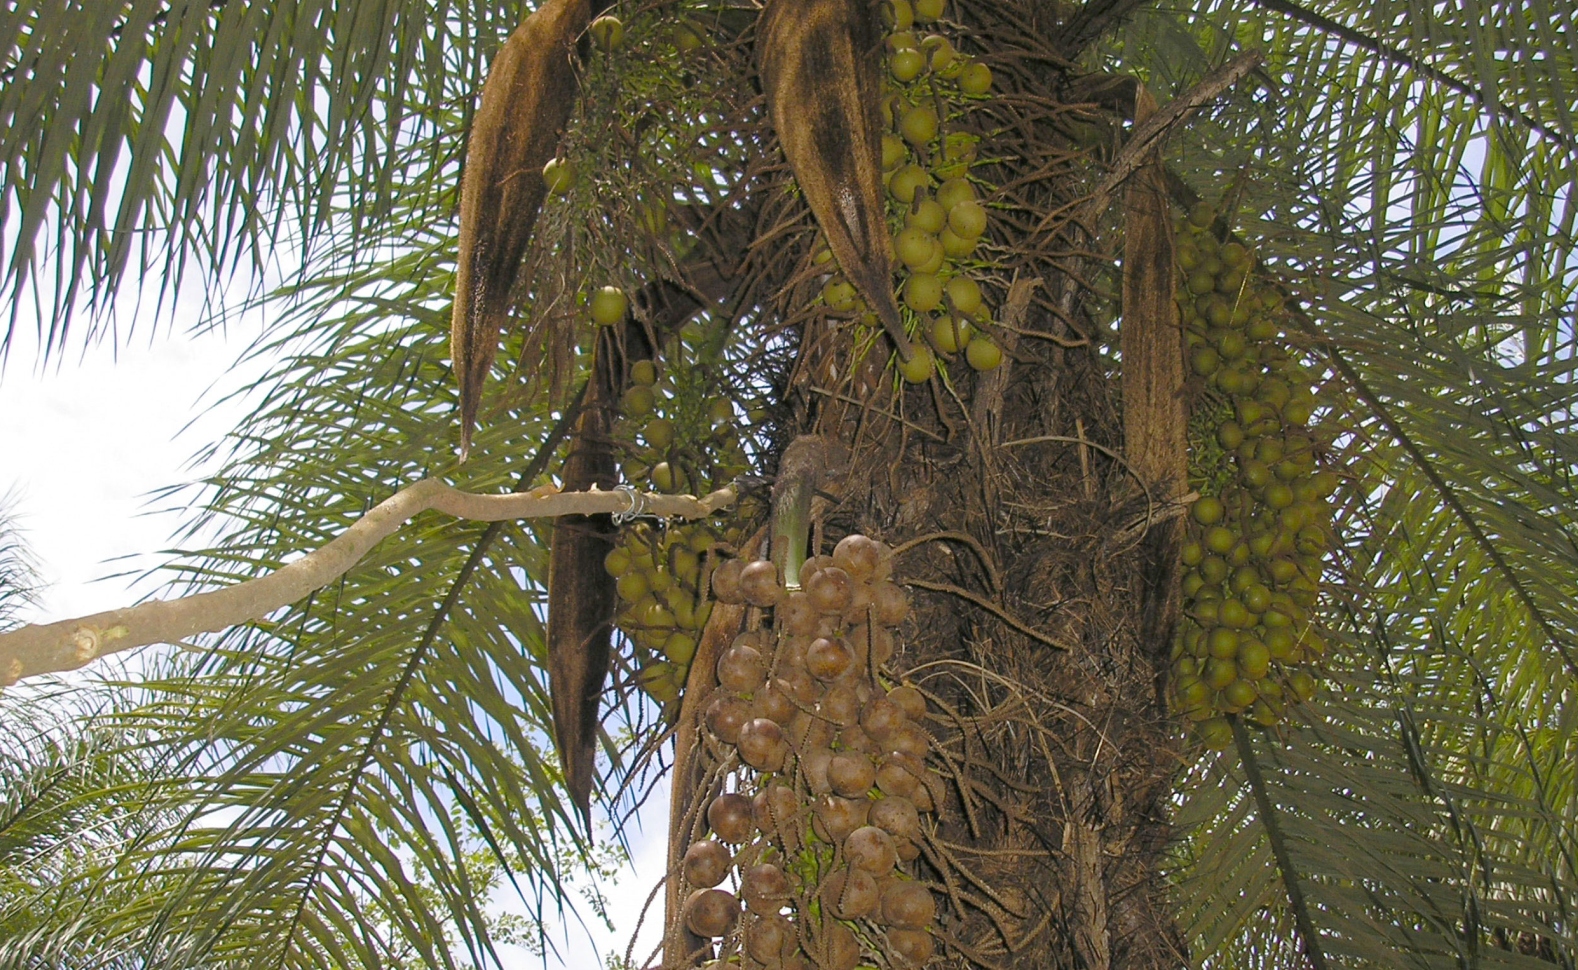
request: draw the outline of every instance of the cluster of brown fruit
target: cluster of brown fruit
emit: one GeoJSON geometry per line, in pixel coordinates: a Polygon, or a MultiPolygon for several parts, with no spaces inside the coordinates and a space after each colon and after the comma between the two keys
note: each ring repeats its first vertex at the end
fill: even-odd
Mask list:
{"type": "Polygon", "coordinates": [[[942,795],[941,780],[925,763],[931,739],[917,722],[925,713],[925,699],[911,686],[884,688],[878,671],[894,650],[894,629],[910,612],[906,594],[890,580],[891,556],[885,545],[862,535],[850,535],[828,555],[806,561],[799,589],[785,589],[772,562],[731,560],[718,567],[711,582],[718,601],[772,608],[770,627],[741,633],[717,661],[718,686],[705,711],[707,729],[751,770],[737,772],[737,791],[717,795],[705,808],[710,836],[688,846],[681,875],[689,892],[683,913],[686,926],[701,938],[721,939],[723,964],[779,970],[854,970],[865,952],[883,953],[894,967],[921,967],[933,954],[936,905],[930,889],[898,868],[919,855],[923,813],[934,811],[942,795]]]}
{"type": "MultiPolygon", "coordinates": [[[[704,520],[660,527],[640,521],[623,529],[619,545],[606,556],[605,569],[615,580],[621,607],[615,621],[633,645],[639,683],[654,699],[666,705],[676,701],[712,605],[704,594],[707,563],[720,542],[737,542],[741,537],[704,520]]],[[[668,493],[705,493],[739,476],[748,466],[729,400],[715,399],[706,420],[687,420],[673,397],[660,383],[656,363],[639,359],[630,368],[631,380],[622,400],[624,418],[616,434],[624,445],[623,477],[628,484],[668,493]]]]}
{"type": "MultiPolygon", "coordinates": [[[[882,99],[882,171],[888,196],[894,260],[901,268],[900,303],[926,343],[916,343],[913,359],[898,366],[907,381],[925,382],[935,370],[935,352],[950,356],[962,352],[972,369],[991,370],[1002,364],[1002,350],[979,325],[990,318],[979,284],[967,269],[988,226],[988,213],[969,174],[977,153],[977,137],[966,132],[946,132],[950,111],[962,103],[987,96],[993,83],[990,68],[957,51],[947,37],[937,31],[946,5],[940,0],[883,0],[890,91],[882,99]]],[[[830,309],[858,313],[864,308],[853,285],[836,274],[824,284],[823,297],[830,309]]],[[[832,254],[820,251],[816,259],[827,262],[832,254]]]]}
{"type": "Polygon", "coordinates": [[[1341,482],[1337,471],[1320,466],[1328,441],[1310,423],[1318,405],[1309,373],[1288,352],[1284,338],[1285,306],[1276,290],[1255,274],[1255,256],[1238,242],[1221,243],[1210,229],[1216,214],[1203,204],[1191,211],[1180,227],[1177,256],[1184,277],[1177,299],[1186,328],[1192,370],[1206,385],[1210,417],[1197,444],[1195,485],[1202,494],[1191,507],[1183,553],[1184,620],[1173,653],[1172,690],[1175,707],[1195,724],[1196,736],[1209,747],[1221,749],[1231,743],[1231,727],[1221,715],[1240,714],[1265,727],[1279,723],[1288,704],[1308,699],[1317,685],[1312,670],[1327,648],[1311,612],[1320,594],[1324,557],[1333,542],[1329,501],[1341,482]]]}

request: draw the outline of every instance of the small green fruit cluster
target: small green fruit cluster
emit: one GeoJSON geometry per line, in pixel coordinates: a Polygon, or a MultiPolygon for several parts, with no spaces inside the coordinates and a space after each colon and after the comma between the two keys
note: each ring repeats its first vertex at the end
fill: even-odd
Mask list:
{"type": "MultiPolygon", "coordinates": [[[[725,529],[703,520],[656,529],[644,522],[627,527],[604,564],[615,580],[621,606],[615,622],[631,641],[640,670],[639,683],[656,700],[667,705],[677,699],[701,630],[712,605],[705,595],[705,565],[720,542],[739,542],[738,525],[725,529]]],[[[640,359],[631,365],[629,385],[622,399],[623,418],[615,433],[624,449],[623,477],[628,484],[668,493],[706,493],[744,473],[748,465],[729,400],[714,399],[706,416],[684,414],[660,376],[655,361],[640,359]]]]}
{"type": "Polygon", "coordinates": [[[715,571],[711,584],[718,601],[772,610],[769,626],[741,633],[716,661],[717,685],[704,710],[707,733],[739,760],[734,791],[718,793],[705,805],[709,835],[689,845],[680,872],[686,927],[705,939],[724,938],[723,954],[743,949],[749,967],[852,970],[862,965],[871,940],[880,940],[885,965],[913,969],[927,964],[935,949],[936,900],[929,889],[902,868],[920,855],[926,815],[935,812],[943,794],[941,778],[926,762],[931,739],[923,727],[927,700],[913,686],[883,686],[880,668],[893,653],[896,629],[909,613],[908,598],[891,579],[891,549],[858,533],[840,540],[830,556],[815,556],[804,563],[799,589],[785,589],[772,562],[729,560],[715,571]],[[719,887],[735,871],[737,892],[719,887]]]}
{"type": "MultiPolygon", "coordinates": [[[[993,83],[990,68],[959,52],[943,33],[917,31],[916,26],[938,24],[946,6],[935,0],[884,0],[883,15],[889,29],[886,36],[888,87],[880,105],[883,123],[881,164],[888,205],[894,259],[900,278],[898,300],[925,341],[899,370],[907,381],[918,383],[929,379],[935,368],[935,354],[952,355],[963,352],[969,365],[977,371],[993,370],[1003,362],[1002,350],[979,325],[990,318],[979,283],[966,269],[988,227],[988,213],[969,174],[977,155],[977,138],[969,133],[946,131],[951,108],[987,96],[993,83]]],[[[837,274],[824,285],[823,299],[833,310],[858,313],[865,310],[852,284],[837,274]]]]}
{"type": "Polygon", "coordinates": [[[1341,482],[1337,471],[1320,466],[1327,439],[1309,424],[1318,407],[1309,373],[1288,352],[1284,336],[1285,310],[1279,293],[1255,274],[1255,256],[1238,242],[1220,243],[1210,230],[1216,214],[1202,205],[1180,227],[1177,256],[1183,279],[1177,298],[1186,329],[1192,371],[1206,384],[1206,399],[1215,410],[1206,430],[1213,440],[1196,443],[1196,451],[1215,455],[1217,468],[1195,470],[1200,497],[1191,507],[1183,550],[1183,621],[1172,655],[1172,702],[1194,724],[1197,737],[1210,748],[1231,744],[1231,727],[1222,715],[1241,714],[1263,727],[1280,723],[1288,705],[1308,699],[1316,687],[1315,666],[1327,648],[1311,612],[1320,594],[1324,558],[1333,542],[1329,501],[1341,482]]]}

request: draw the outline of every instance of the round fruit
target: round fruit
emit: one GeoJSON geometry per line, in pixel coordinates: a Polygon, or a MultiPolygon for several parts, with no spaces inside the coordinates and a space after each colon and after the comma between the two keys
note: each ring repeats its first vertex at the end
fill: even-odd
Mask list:
{"type": "Polygon", "coordinates": [[[775,722],[762,717],[746,722],[741,729],[736,743],[741,757],[750,766],[761,771],[776,771],[781,765],[787,747],[781,727],[775,722]]]}
{"type": "Polygon", "coordinates": [[[864,870],[878,876],[885,875],[897,862],[895,843],[891,835],[879,827],[868,825],[857,829],[848,836],[844,843],[845,856],[853,867],[864,870]]]}
{"type": "MultiPolygon", "coordinates": [[[[904,299],[907,306],[919,313],[926,313],[935,309],[941,302],[943,291],[943,285],[936,275],[916,273],[906,281],[904,288],[904,299]]],[[[917,356],[921,350],[917,347],[917,356]]]]}
{"type": "MultiPolygon", "coordinates": [[[[960,275],[950,279],[946,285],[946,294],[955,311],[966,316],[972,315],[982,306],[982,294],[978,283],[970,276],[960,275]]],[[[959,211],[960,207],[956,207],[955,212],[959,211]]]]}
{"type": "Polygon", "coordinates": [[[642,431],[642,438],[648,447],[661,451],[666,449],[674,442],[675,430],[673,422],[665,418],[654,418],[648,422],[642,431]]]}
{"type": "Polygon", "coordinates": [[[648,386],[637,384],[626,389],[622,397],[622,408],[625,414],[630,417],[639,417],[652,413],[656,403],[656,396],[652,388],[648,386]]]}
{"type": "Polygon", "coordinates": [[[939,120],[936,110],[928,105],[918,105],[905,112],[900,121],[900,133],[910,145],[921,146],[932,141],[937,135],[939,120]]]}
{"type": "Polygon", "coordinates": [[[882,897],[876,882],[871,873],[858,869],[842,869],[825,878],[821,886],[821,898],[835,918],[846,920],[861,919],[873,915],[882,897]]]}
{"type": "Polygon", "coordinates": [[[833,756],[828,769],[828,779],[833,791],[840,795],[852,798],[864,796],[876,782],[876,767],[867,755],[856,752],[840,752],[833,756]]]}
{"type": "Polygon", "coordinates": [[[913,23],[913,8],[908,0],[884,0],[881,9],[881,15],[884,23],[891,31],[906,31],[913,23]]]}
{"type": "Polygon", "coordinates": [[[951,354],[959,352],[968,342],[973,333],[973,328],[967,320],[950,314],[946,314],[935,319],[932,325],[932,344],[944,353],[951,354]]]}
{"type": "Polygon", "coordinates": [[[1224,750],[1233,744],[1232,728],[1225,719],[1217,717],[1201,722],[1195,727],[1196,735],[1204,747],[1210,750],[1224,750]]]}
{"type": "MultiPolygon", "coordinates": [[[[787,958],[799,946],[793,924],[775,911],[747,922],[745,930],[745,949],[752,959],[763,965],[777,967],[788,967],[787,958]]],[[[750,899],[747,895],[746,902],[750,909],[750,899]]]]}
{"type": "MultiPolygon", "coordinates": [[[[630,568],[632,561],[630,552],[627,548],[620,546],[610,551],[605,557],[604,561],[605,571],[611,576],[617,578],[623,575],[630,568]]],[[[639,598],[639,595],[630,599],[639,598]]]]}
{"type": "Polygon", "coordinates": [[[947,224],[948,214],[941,204],[930,198],[923,198],[906,215],[906,226],[934,235],[942,231],[947,224]]]}
{"type": "Polygon", "coordinates": [[[953,205],[949,211],[949,227],[959,236],[964,239],[974,240],[983,235],[987,226],[987,212],[979,202],[968,199],[953,205]]]}
{"type": "Polygon", "coordinates": [[[817,638],[807,647],[805,662],[806,669],[812,676],[824,681],[834,681],[850,669],[854,659],[847,646],[837,639],[817,638]]]}
{"type": "Polygon", "coordinates": [[[897,50],[889,60],[889,69],[895,79],[905,83],[915,80],[925,70],[927,61],[925,55],[918,50],[911,48],[897,50]]]}
{"type": "Polygon", "coordinates": [[[917,227],[910,227],[898,233],[894,240],[894,250],[900,261],[907,267],[914,269],[930,261],[938,243],[934,235],[917,227]]]}
{"type": "Polygon", "coordinates": [[[549,192],[556,195],[565,195],[572,189],[576,181],[577,174],[574,164],[568,160],[556,158],[546,163],[542,171],[544,181],[549,192]]]}
{"type": "Polygon", "coordinates": [[[986,94],[990,91],[993,81],[993,74],[988,66],[975,61],[964,68],[958,79],[960,88],[963,93],[977,96],[986,94]]]}
{"type": "Polygon", "coordinates": [[[624,26],[621,20],[611,15],[605,15],[597,18],[590,24],[589,31],[594,41],[601,50],[610,51],[617,49],[624,43],[624,26]]]}
{"type": "Polygon", "coordinates": [[[775,566],[769,560],[757,560],[744,567],[740,575],[739,586],[743,598],[752,605],[766,607],[774,605],[783,595],[783,588],[779,585],[775,566]]]}
{"type": "Polygon", "coordinates": [[[657,371],[655,362],[650,359],[639,359],[631,363],[629,370],[631,384],[635,385],[650,386],[655,384],[657,379],[657,371]]]}
{"type": "Polygon", "coordinates": [[[1204,526],[1213,525],[1222,520],[1225,510],[1222,502],[1214,496],[1203,496],[1194,503],[1191,511],[1195,521],[1204,526]]]}
{"type": "Polygon", "coordinates": [[[691,53],[705,45],[704,37],[689,25],[681,24],[674,29],[672,36],[676,48],[683,53],[691,53]]]}
{"type": "Polygon", "coordinates": [[[882,171],[887,172],[893,171],[902,164],[908,155],[908,151],[902,139],[890,133],[884,133],[881,140],[882,160],[882,171]]]}
{"type": "Polygon", "coordinates": [[[934,941],[931,935],[923,929],[890,928],[886,934],[890,954],[897,958],[899,966],[913,969],[922,967],[930,961],[935,951],[934,941]]]}
{"type": "Polygon", "coordinates": [[[751,719],[751,710],[744,700],[726,690],[715,693],[708,701],[705,717],[706,724],[713,734],[726,743],[737,743],[742,726],[751,719]]]}
{"type": "Polygon", "coordinates": [[[708,888],[718,885],[728,873],[732,863],[732,854],[720,841],[702,840],[692,844],[685,853],[682,864],[685,879],[693,887],[708,888]]]}
{"type": "Polygon", "coordinates": [[[978,239],[961,237],[950,228],[944,228],[939,234],[938,238],[942,245],[944,254],[951,259],[960,260],[968,257],[975,251],[978,239]]]}
{"type": "Polygon", "coordinates": [[[943,16],[946,0],[914,0],[913,7],[915,21],[922,23],[929,23],[937,21],[943,16]]]}
{"type": "Polygon", "coordinates": [[[714,596],[721,602],[728,604],[737,604],[743,601],[744,595],[740,587],[740,582],[745,564],[740,560],[733,559],[725,561],[714,570],[712,576],[712,587],[714,596]]]}
{"type": "Polygon", "coordinates": [[[719,684],[726,689],[749,694],[762,686],[765,681],[768,665],[767,659],[751,644],[737,642],[724,651],[717,661],[717,676],[719,684]]]}
{"type": "Polygon", "coordinates": [[[707,818],[709,827],[720,840],[732,844],[746,843],[755,830],[752,814],[751,799],[741,794],[723,794],[715,798],[707,808],[707,818]]]}
{"type": "Polygon", "coordinates": [[[978,371],[985,371],[992,370],[1000,366],[1003,360],[1003,355],[999,346],[987,337],[981,336],[976,336],[969,341],[966,347],[966,358],[971,367],[978,371]]]}
{"type": "Polygon", "coordinates": [[[919,839],[921,832],[919,817],[914,803],[907,798],[897,797],[886,797],[871,803],[869,811],[870,824],[881,829],[900,841],[919,839]]]}
{"type": "Polygon", "coordinates": [[[922,383],[930,379],[935,369],[935,362],[931,353],[925,346],[918,344],[911,344],[912,356],[908,362],[900,362],[898,366],[900,373],[908,383],[922,383]]]}
{"type": "Polygon", "coordinates": [[[790,897],[789,881],[781,867],[770,863],[763,863],[748,868],[742,874],[740,891],[746,905],[752,912],[764,915],[777,914],[790,897]]]}
{"type": "Polygon", "coordinates": [[[939,188],[936,194],[937,201],[950,212],[950,220],[952,211],[956,206],[964,202],[975,200],[976,195],[974,187],[966,178],[953,178],[945,181],[939,188]]]}
{"type": "Polygon", "coordinates": [[[913,163],[899,167],[894,173],[888,183],[889,193],[897,200],[906,205],[911,205],[917,192],[929,186],[932,180],[925,169],[913,163]]]}
{"type": "Polygon", "coordinates": [[[919,883],[910,881],[897,881],[889,884],[881,899],[881,921],[888,925],[912,929],[923,929],[932,922],[936,914],[935,900],[929,890],[919,883]]]}
{"type": "Polygon", "coordinates": [[[683,913],[686,925],[696,935],[705,938],[719,937],[728,933],[739,916],[739,901],[729,892],[719,889],[705,889],[692,893],[685,904],[683,913]]]}
{"type": "Polygon", "coordinates": [[[688,665],[694,657],[697,646],[697,641],[695,637],[685,633],[677,632],[668,637],[663,644],[662,651],[665,659],[678,665],[688,665]]]}
{"type": "Polygon", "coordinates": [[[846,312],[854,308],[859,293],[851,282],[836,276],[824,284],[822,294],[824,300],[831,309],[840,312],[846,312]]]}

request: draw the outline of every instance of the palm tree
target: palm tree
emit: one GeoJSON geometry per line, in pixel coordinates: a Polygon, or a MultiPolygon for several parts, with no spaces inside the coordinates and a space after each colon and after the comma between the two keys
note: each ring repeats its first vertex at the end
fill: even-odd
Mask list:
{"type": "MultiPolygon", "coordinates": [[[[573,114],[553,152],[580,175],[543,204],[506,294],[514,308],[463,466],[447,335],[456,288],[461,180],[482,77],[526,11],[519,4],[389,0],[278,4],[148,0],[78,5],[22,0],[5,13],[1,208],[13,296],[42,302],[54,351],[69,347],[130,272],[209,282],[291,252],[302,269],[260,302],[277,320],[265,349],[280,360],[213,478],[173,497],[226,539],[172,561],[174,589],[234,584],[318,546],[400,486],[432,473],[479,492],[598,481],[618,456],[627,479],[651,473],[617,413],[639,359],[660,358],[677,440],[694,447],[689,475],[793,477],[786,448],[808,434],[845,460],[820,482],[816,543],[861,530],[893,544],[914,608],[888,672],[925,688],[941,811],[913,871],[937,890],[939,961],[984,966],[1571,966],[1578,957],[1573,695],[1578,656],[1569,423],[1574,332],[1574,10],[1565,3],[1445,7],[1269,0],[1169,7],[1117,0],[985,0],[946,8],[950,47],[992,68],[991,95],[948,102],[942,120],[993,213],[978,275],[1004,365],[895,380],[885,337],[828,308],[818,227],[858,283],[786,133],[850,80],[835,70],[808,94],[758,93],[758,5],[747,0],[622,5],[623,45],[576,42],[573,114]],[[1321,388],[1322,461],[1343,475],[1319,603],[1326,688],[1268,730],[1236,716],[1192,736],[1168,709],[1186,495],[1218,490],[1225,458],[1211,441],[1228,400],[1190,380],[1192,463],[1183,469],[1180,395],[1145,396],[1140,367],[1179,367],[1164,343],[1172,263],[1174,211],[1215,240],[1252,247],[1290,325],[1277,339],[1321,388]],[[605,284],[637,297],[622,325],[595,329],[580,304],[605,284]]],[[[479,526],[425,514],[308,600],[166,657],[72,740],[6,763],[7,787],[70,763],[85,786],[0,818],[34,840],[0,883],[0,941],[0,966],[451,966],[497,959],[488,892],[506,880],[539,922],[563,904],[571,876],[598,861],[575,805],[587,786],[616,828],[678,761],[674,856],[731,762],[696,724],[712,668],[694,663],[681,702],[627,615],[594,730],[567,734],[565,676],[603,673],[591,630],[554,604],[612,604],[609,577],[549,562],[612,544],[612,523],[479,526]],[[124,819],[86,854],[67,853],[84,809],[124,819]]],[[[745,506],[718,530],[728,548],[745,548],[763,514],[745,506]]],[[[717,608],[698,655],[728,640],[717,608]]],[[[667,965],[697,942],[673,930],[667,965]]],[[[867,956],[899,962],[871,935],[867,956]]]]}

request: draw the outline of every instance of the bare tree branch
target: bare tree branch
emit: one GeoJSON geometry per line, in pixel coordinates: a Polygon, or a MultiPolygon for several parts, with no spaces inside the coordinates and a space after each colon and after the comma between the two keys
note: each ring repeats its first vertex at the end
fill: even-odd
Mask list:
{"type": "Polygon", "coordinates": [[[704,497],[642,493],[627,489],[561,493],[548,485],[525,493],[479,494],[460,491],[432,477],[407,487],[373,508],[327,545],[270,574],[226,588],[52,623],[26,626],[0,636],[0,686],[7,686],[24,677],[79,668],[98,657],[154,643],[177,643],[199,633],[212,632],[259,619],[331,583],[350,570],[369,551],[415,515],[432,510],[475,522],[571,515],[628,514],[691,519],[706,517],[733,504],[737,493],[729,486],[704,497]]]}

